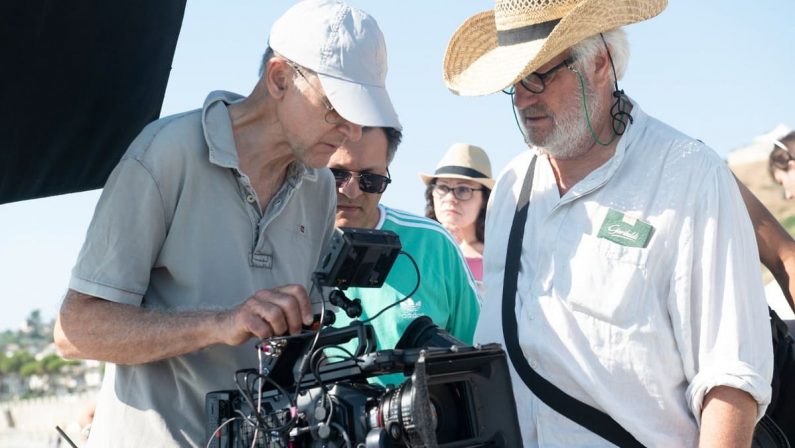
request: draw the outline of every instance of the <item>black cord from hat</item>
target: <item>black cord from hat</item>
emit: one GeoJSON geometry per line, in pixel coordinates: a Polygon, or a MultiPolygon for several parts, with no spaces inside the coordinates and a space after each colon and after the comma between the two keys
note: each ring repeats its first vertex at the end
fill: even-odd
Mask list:
{"type": "Polygon", "coordinates": [[[615,100],[611,108],[612,128],[616,135],[622,135],[626,131],[627,125],[633,123],[633,118],[626,108],[630,102],[627,98],[623,90],[619,89],[617,79],[617,75],[611,53],[602,32],[600,36],[606,49],[608,58],[614,75],[614,89],[613,96],[615,100]]]}

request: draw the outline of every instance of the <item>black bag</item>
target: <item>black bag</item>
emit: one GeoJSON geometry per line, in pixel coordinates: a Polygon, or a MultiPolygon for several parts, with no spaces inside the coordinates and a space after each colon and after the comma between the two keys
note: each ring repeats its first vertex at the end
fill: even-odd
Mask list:
{"type": "MultiPolygon", "coordinates": [[[[526,174],[518,200],[507,246],[503,290],[502,317],[504,339],[509,358],[517,373],[532,392],[549,407],[619,447],[643,448],[642,444],[607,414],[570,396],[542,377],[530,367],[519,345],[515,308],[515,301],[522,244],[536,159],[534,155],[526,174]]],[[[774,354],[774,365],[772,401],[764,415],[755,428],[752,448],[791,448],[788,439],[795,440],[795,375],[795,345],[786,325],[771,308],[770,312],[774,354]]]]}
{"type": "Polygon", "coordinates": [[[788,327],[771,308],[770,312],[772,339],[774,355],[774,370],[772,382],[772,397],[771,402],[767,409],[766,414],[781,430],[790,442],[795,443],[795,341],[790,333],[788,327]]]}

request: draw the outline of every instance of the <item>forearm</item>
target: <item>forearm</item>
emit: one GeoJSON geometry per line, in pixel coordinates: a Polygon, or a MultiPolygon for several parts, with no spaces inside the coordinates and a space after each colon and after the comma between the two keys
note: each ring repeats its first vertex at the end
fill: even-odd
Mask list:
{"type": "Polygon", "coordinates": [[[195,351],[222,341],[216,335],[223,319],[223,313],[198,311],[192,312],[171,313],[149,310],[134,306],[112,302],[78,293],[70,290],[62,306],[55,328],[55,342],[63,357],[71,359],[93,359],[121,364],[135,364],[151,362],[195,351]]]}
{"type": "Polygon", "coordinates": [[[795,242],[787,232],[769,211],[743,183],[737,180],[738,185],[743,199],[754,227],[760,260],[773,275],[783,292],[793,310],[795,311],[795,303],[792,292],[795,287],[795,275],[789,275],[790,271],[795,274],[795,242]]]}
{"type": "Polygon", "coordinates": [[[699,447],[703,448],[712,447],[750,447],[757,415],[757,403],[749,394],[741,390],[725,386],[719,386],[712,389],[705,397],[701,420],[699,447]]]}

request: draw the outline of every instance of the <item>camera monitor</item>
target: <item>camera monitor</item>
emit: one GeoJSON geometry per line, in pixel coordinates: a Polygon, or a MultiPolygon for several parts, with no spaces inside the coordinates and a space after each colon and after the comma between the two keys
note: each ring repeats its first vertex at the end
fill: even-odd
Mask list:
{"type": "Polygon", "coordinates": [[[342,227],[336,229],[326,253],[315,272],[320,280],[321,286],[334,287],[341,289],[352,287],[370,287],[377,288],[382,286],[402,247],[398,236],[393,231],[342,227]]]}

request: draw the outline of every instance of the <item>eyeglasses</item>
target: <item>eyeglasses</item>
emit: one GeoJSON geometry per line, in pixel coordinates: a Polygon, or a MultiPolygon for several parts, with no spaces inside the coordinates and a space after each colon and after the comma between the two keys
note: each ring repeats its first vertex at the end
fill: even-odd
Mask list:
{"type": "Polygon", "coordinates": [[[386,176],[368,172],[356,172],[335,168],[330,168],[333,175],[338,189],[342,188],[349,182],[352,177],[358,177],[358,184],[359,188],[362,192],[379,194],[384,192],[391,181],[388,170],[386,176]]]}
{"type": "Polygon", "coordinates": [[[312,84],[300,69],[298,65],[290,61],[286,62],[320,98],[326,110],[326,113],[324,117],[325,121],[329,124],[338,124],[343,120],[329,100],[321,91],[314,86],[312,84]]]}
{"type": "Polygon", "coordinates": [[[482,191],[482,187],[476,189],[466,185],[460,185],[452,188],[446,185],[440,184],[434,184],[433,189],[433,194],[441,199],[449,193],[452,192],[455,198],[461,201],[467,201],[471,199],[475,191],[482,191]]]}
{"type": "Polygon", "coordinates": [[[773,166],[778,169],[785,170],[789,170],[789,161],[795,161],[795,157],[790,154],[788,150],[781,149],[780,147],[776,147],[770,154],[770,161],[773,166]]]}
{"type": "MultiPolygon", "coordinates": [[[[560,69],[571,65],[574,61],[573,57],[569,57],[564,60],[547,71],[542,73],[534,72],[519,81],[520,84],[528,91],[537,94],[542,93],[545,89],[547,79],[560,69]]],[[[515,94],[515,85],[511,85],[511,86],[502,90],[505,94],[511,95],[515,94]]]]}

